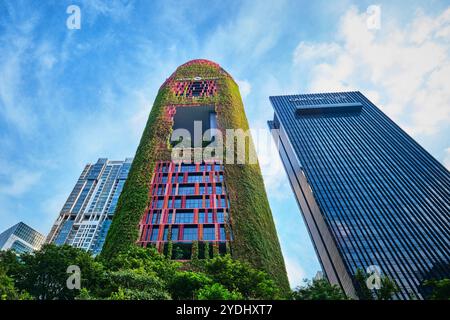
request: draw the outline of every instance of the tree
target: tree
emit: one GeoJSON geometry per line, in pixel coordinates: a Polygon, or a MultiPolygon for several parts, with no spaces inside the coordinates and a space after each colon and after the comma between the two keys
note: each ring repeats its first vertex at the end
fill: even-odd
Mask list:
{"type": "Polygon", "coordinates": [[[237,291],[241,293],[244,299],[275,299],[279,298],[279,289],[271,279],[265,272],[252,268],[248,263],[237,260],[233,260],[230,255],[225,255],[223,256],[217,256],[212,259],[205,261],[204,272],[215,282],[219,283],[231,292],[237,291]]]}
{"type": "Polygon", "coordinates": [[[157,300],[170,299],[170,295],[167,291],[164,281],[157,276],[156,273],[149,273],[142,269],[138,270],[123,270],[110,273],[107,276],[110,281],[110,288],[112,288],[109,299],[116,300],[157,300]]]}
{"type": "Polygon", "coordinates": [[[196,291],[213,282],[209,277],[204,274],[200,272],[186,271],[182,272],[177,272],[172,280],[169,285],[169,290],[171,294],[173,299],[194,299],[196,291]]]}
{"type": "Polygon", "coordinates": [[[13,279],[8,276],[4,270],[4,269],[0,268],[0,300],[29,300],[33,298],[28,294],[28,293],[24,291],[20,292],[15,288],[13,279]]]}
{"type": "Polygon", "coordinates": [[[317,280],[311,280],[313,281],[304,280],[305,285],[297,288],[292,294],[292,298],[295,300],[346,300],[347,298],[339,286],[331,284],[325,279],[321,279],[317,280]]]}
{"type": "Polygon", "coordinates": [[[0,251],[0,268],[9,275],[9,276],[14,275],[21,273],[23,264],[20,261],[17,254],[13,251],[11,250],[8,250],[4,251],[0,251]]]}
{"type": "Polygon", "coordinates": [[[231,292],[228,290],[222,285],[218,283],[213,283],[215,284],[205,286],[199,290],[198,289],[197,295],[197,299],[200,300],[239,300],[243,298],[241,294],[239,292],[235,291],[231,292]]]}
{"type": "Polygon", "coordinates": [[[15,273],[15,280],[18,288],[28,292],[37,299],[74,299],[79,293],[79,289],[69,289],[67,286],[67,279],[71,275],[67,273],[67,268],[72,265],[78,266],[81,271],[81,286],[89,288],[98,286],[98,281],[102,279],[103,266],[92,258],[90,254],[80,249],[74,248],[66,245],[60,246],[50,244],[44,246],[41,250],[31,254],[22,254],[20,257],[21,264],[20,269],[20,274],[15,273]]]}
{"type": "Polygon", "coordinates": [[[428,280],[424,282],[425,286],[430,288],[431,289],[431,293],[427,298],[431,300],[450,300],[450,279],[446,278],[447,279],[435,280],[428,280]]]}
{"type": "Polygon", "coordinates": [[[122,300],[175,299],[270,299],[279,298],[279,289],[266,273],[253,268],[247,263],[235,260],[228,255],[206,260],[198,259],[193,263],[179,263],[166,258],[153,247],[147,248],[132,246],[116,255],[110,260],[92,257],[88,252],[68,246],[45,245],[41,250],[30,254],[23,254],[19,256],[12,252],[0,252],[0,299],[81,299],[85,300],[106,299],[122,300]],[[67,279],[72,275],[67,273],[67,268],[72,265],[79,266],[81,273],[81,288],[72,290],[67,287],[67,279]]]}
{"type": "Polygon", "coordinates": [[[155,273],[160,278],[166,282],[168,282],[178,269],[180,265],[179,263],[166,258],[153,247],[144,248],[137,246],[130,246],[128,250],[120,253],[110,260],[106,261],[102,260],[103,263],[109,271],[130,270],[137,270],[135,269],[143,270],[150,273],[155,273]]]}
{"type": "Polygon", "coordinates": [[[355,282],[355,286],[359,299],[364,300],[389,300],[400,290],[394,280],[385,275],[381,275],[379,280],[380,282],[380,288],[378,289],[374,288],[370,289],[367,284],[369,278],[374,275],[367,274],[364,270],[358,268],[355,273],[354,278],[355,282]]]}

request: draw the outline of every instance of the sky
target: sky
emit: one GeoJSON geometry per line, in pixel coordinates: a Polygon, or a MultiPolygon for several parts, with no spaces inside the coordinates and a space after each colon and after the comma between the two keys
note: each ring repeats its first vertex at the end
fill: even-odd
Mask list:
{"type": "MultiPolygon", "coordinates": [[[[134,155],[159,86],[181,64],[191,59],[204,58],[217,62],[232,75],[239,85],[250,125],[253,130],[267,130],[266,121],[272,119],[274,112],[267,97],[273,95],[354,90],[361,91],[444,165],[450,167],[450,1],[284,1],[134,1],[130,0],[50,1],[0,0],[0,232],[21,220],[46,235],[86,163],[95,162],[100,156],[119,161],[134,155]],[[80,29],[68,29],[66,22],[70,15],[66,11],[69,5],[77,5],[81,11],[80,29]],[[375,28],[368,22],[373,16],[370,5],[380,7],[380,23],[375,28]]],[[[313,277],[320,267],[300,212],[278,155],[266,147],[258,150],[267,191],[292,287],[301,284],[303,279],[313,277]]]]}

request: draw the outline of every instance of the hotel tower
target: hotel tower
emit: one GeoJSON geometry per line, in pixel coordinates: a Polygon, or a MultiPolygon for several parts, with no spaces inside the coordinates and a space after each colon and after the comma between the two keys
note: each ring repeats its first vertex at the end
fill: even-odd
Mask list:
{"type": "Polygon", "coordinates": [[[194,60],[181,65],[161,86],[152,108],[126,182],[118,202],[117,208],[101,255],[108,258],[135,244],[145,247],[154,246],[162,253],[176,260],[210,257],[219,254],[229,253],[236,259],[244,260],[265,271],[285,290],[289,287],[284,263],[258,162],[251,160],[254,149],[249,134],[240,139],[248,131],[248,124],[237,84],[229,74],[216,63],[205,60],[194,60]],[[227,135],[230,130],[239,137],[231,137],[227,135]],[[239,140],[244,140],[243,148],[239,147],[239,140]]]}

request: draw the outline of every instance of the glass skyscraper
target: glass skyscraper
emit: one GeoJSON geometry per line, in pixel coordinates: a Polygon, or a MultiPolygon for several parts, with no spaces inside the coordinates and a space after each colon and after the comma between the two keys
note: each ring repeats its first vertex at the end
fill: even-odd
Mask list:
{"type": "Polygon", "coordinates": [[[87,164],[81,174],[75,186],[70,194],[49,234],[47,238],[47,242],[59,245],[66,244],[86,250],[91,252],[95,255],[100,253],[112,220],[119,196],[127,178],[132,159],[128,158],[124,161],[110,161],[105,158],[101,158],[94,164],[87,164]]]}
{"type": "Polygon", "coordinates": [[[356,297],[356,284],[352,278],[359,267],[365,271],[370,266],[378,266],[383,274],[394,280],[400,289],[396,299],[423,298],[421,284],[425,279],[448,277],[450,273],[450,172],[364,96],[359,92],[334,93],[291,95],[269,97],[275,112],[273,121],[269,122],[274,137],[291,184],[323,269],[330,282],[340,285],[349,296],[356,297]]]}
{"type": "Polygon", "coordinates": [[[0,250],[6,250],[10,249],[15,251],[17,254],[32,252],[36,250],[39,250],[45,241],[45,237],[40,233],[22,222],[20,222],[15,225],[9,228],[0,234],[0,250]]]}

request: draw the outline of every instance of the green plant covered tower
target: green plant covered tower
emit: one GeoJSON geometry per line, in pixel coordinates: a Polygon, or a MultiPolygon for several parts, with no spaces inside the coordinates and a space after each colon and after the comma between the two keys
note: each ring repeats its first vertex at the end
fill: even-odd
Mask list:
{"type": "Polygon", "coordinates": [[[216,63],[206,60],[194,60],[181,65],[162,85],[156,98],[118,203],[114,217],[102,251],[102,256],[108,259],[132,245],[155,245],[159,251],[175,259],[185,260],[209,257],[218,254],[229,252],[234,258],[246,261],[255,267],[266,271],[284,291],[289,287],[284,262],[258,162],[251,160],[254,148],[249,135],[240,140],[237,136],[228,136],[229,130],[238,135],[247,132],[249,128],[238,86],[231,76],[216,63]],[[174,159],[181,144],[185,151],[192,151],[192,158],[174,159]],[[194,138],[186,139],[185,134],[192,134],[194,138]],[[203,156],[208,148],[210,157],[203,156]],[[237,145],[244,140],[243,149],[237,145]]]}

